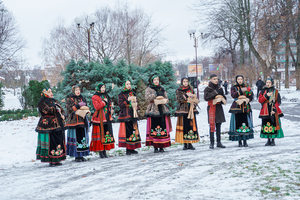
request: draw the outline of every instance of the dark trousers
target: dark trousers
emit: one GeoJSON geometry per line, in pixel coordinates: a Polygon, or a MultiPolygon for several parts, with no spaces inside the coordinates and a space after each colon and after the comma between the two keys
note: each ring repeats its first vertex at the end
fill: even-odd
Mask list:
{"type": "Polygon", "coordinates": [[[227,85],[225,88],[225,95],[227,95],[228,94],[227,85]]]}
{"type": "Polygon", "coordinates": [[[258,99],[260,91],[262,90],[258,88],[257,89],[257,99],[258,99]]]}
{"type": "MultiPolygon", "coordinates": [[[[221,123],[216,123],[216,131],[217,143],[220,143],[221,139],[221,135],[220,137],[221,131],[221,123]]],[[[214,132],[210,132],[210,142],[213,143],[214,143],[214,132]]]]}

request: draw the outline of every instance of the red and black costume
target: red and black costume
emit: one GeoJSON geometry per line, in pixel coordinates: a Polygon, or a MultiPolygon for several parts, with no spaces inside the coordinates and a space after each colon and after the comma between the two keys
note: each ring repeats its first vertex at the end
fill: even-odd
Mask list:
{"type": "Polygon", "coordinates": [[[126,155],[135,154],[139,153],[134,149],[141,148],[141,137],[138,128],[138,116],[134,117],[134,112],[132,104],[132,102],[127,100],[130,97],[136,97],[136,94],[130,89],[126,89],[125,83],[124,86],[123,91],[120,92],[118,96],[118,102],[120,109],[119,117],[118,118],[118,122],[120,122],[119,135],[119,142],[118,146],[121,147],[125,147],[126,149],[126,155]]]}
{"type": "Polygon", "coordinates": [[[268,140],[266,144],[266,146],[274,146],[275,144],[274,138],[283,138],[284,136],[282,128],[281,123],[280,117],[284,116],[279,106],[281,103],[281,98],[278,90],[274,88],[273,83],[274,83],[272,78],[266,80],[266,81],[270,80],[272,82],[272,86],[270,87],[264,86],[259,96],[259,102],[261,103],[262,107],[259,116],[262,120],[262,125],[260,137],[263,138],[268,138],[268,140]],[[266,94],[270,92],[272,93],[271,97],[266,94]],[[271,112],[273,111],[274,113],[271,112]]]}
{"type": "MultiPolygon", "coordinates": [[[[210,81],[208,86],[205,88],[204,93],[204,100],[209,102],[208,103],[207,109],[208,117],[208,122],[210,126],[210,148],[214,149],[214,133],[216,130],[217,142],[217,147],[225,148],[225,147],[221,142],[221,123],[226,121],[225,119],[224,112],[222,106],[223,102],[220,102],[214,105],[213,101],[217,95],[221,95],[226,101],[226,97],[224,94],[223,90],[218,84],[214,84],[210,81]]],[[[217,75],[213,74],[212,74],[210,78],[211,79],[217,75]]]]}
{"type": "Polygon", "coordinates": [[[113,135],[112,123],[113,119],[111,115],[112,107],[111,101],[107,93],[105,92],[101,93],[101,87],[105,85],[101,82],[96,88],[97,92],[93,95],[92,99],[93,105],[96,111],[95,112],[92,117],[93,130],[92,131],[92,138],[90,146],[90,151],[99,152],[99,154],[101,158],[108,157],[106,153],[106,150],[110,150],[114,148],[114,145],[115,141],[113,135]],[[107,101],[104,100],[107,99],[107,101]]]}

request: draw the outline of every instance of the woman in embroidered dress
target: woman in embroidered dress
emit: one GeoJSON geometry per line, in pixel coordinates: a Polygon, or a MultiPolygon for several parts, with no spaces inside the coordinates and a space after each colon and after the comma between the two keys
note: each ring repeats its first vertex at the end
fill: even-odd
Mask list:
{"type": "Polygon", "coordinates": [[[131,89],[131,82],[129,81],[125,81],[123,89],[118,96],[118,103],[121,110],[120,111],[119,115],[118,122],[122,122],[120,123],[119,136],[119,147],[125,147],[126,149],[126,155],[137,154],[138,154],[138,152],[134,150],[141,147],[141,139],[138,128],[137,119],[138,121],[137,108],[138,110],[137,104],[136,95],[131,89]]]}
{"type": "Polygon", "coordinates": [[[115,141],[113,136],[112,121],[113,119],[111,115],[113,114],[112,104],[110,98],[106,92],[105,86],[103,83],[99,83],[97,87],[96,88],[96,92],[93,96],[92,99],[93,105],[96,111],[95,112],[92,117],[92,122],[93,126],[92,133],[92,140],[90,146],[90,151],[99,152],[100,158],[108,158],[106,151],[114,148],[114,143],[115,141]]]}
{"type": "Polygon", "coordinates": [[[274,88],[274,82],[272,78],[267,78],[266,80],[266,84],[261,91],[259,97],[259,101],[262,105],[262,107],[260,113],[259,118],[262,118],[262,125],[260,137],[263,138],[267,138],[268,140],[265,146],[275,146],[275,142],[274,139],[277,138],[282,138],[284,137],[283,130],[282,130],[280,117],[284,116],[279,106],[281,103],[281,98],[278,90],[274,88]]]}
{"type": "Polygon", "coordinates": [[[50,167],[61,165],[61,161],[66,159],[65,133],[64,132],[65,128],[64,121],[65,117],[63,108],[61,106],[58,101],[53,98],[53,94],[51,88],[44,88],[41,95],[42,96],[38,104],[38,108],[41,115],[40,119],[36,128],[36,132],[38,132],[38,141],[36,155],[37,153],[37,160],[41,160],[41,162],[45,162],[50,163],[50,167]]]}
{"type": "Polygon", "coordinates": [[[252,139],[254,138],[253,133],[253,125],[252,112],[251,108],[250,103],[253,99],[253,93],[251,90],[251,88],[246,86],[244,82],[244,77],[241,75],[237,75],[236,78],[236,83],[231,89],[231,95],[234,100],[230,109],[229,112],[232,113],[230,122],[229,135],[229,140],[234,141],[238,141],[238,146],[240,147],[245,146],[243,147],[248,147],[247,140],[252,139]],[[242,145],[242,141],[243,139],[243,143],[242,145]]]}
{"type": "Polygon", "coordinates": [[[87,116],[84,118],[76,114],[76,110],[87,108],[88,111],[87,103],[86,99],[81,95],[80,90],[80,86],[74,85],[71,93],[67,99],[66,104],[68,114],[68,118],[66,126],[68,130],[67,135],[67,155],[74,157],[76,162],[87,161],[83,156],[89,155],[89,137],[88,132],[89,124],[87,116]]]}
{"type": "Polygon", "coordinates": [[[191,143],[195,143],[199,141],[199,137],[196,120],[196,116],[195,114],[199,114],[196,108],[198,101],[192,104],[188,102],[188,99],[192,97],[194,93],[193,89],[190,85],[187,77],[181,79],[181,86],[177,89],[176,94],[176,100],[177,98],[178,106],[174,116],[178,116],[176,131],[175,142],[182,143],[184,143],[183,151],[188,149],[193,150],[195,150],[191,143]],[[194,115],[193,117],[188,116],[191,109],[191,106],[193,106],[192,111],[194,115]]]}
{"type": "Polygon", "coordinates": [[[227,148],[221,142],[221,123],[226,122],[225,118],[224,113],[222,106],[222,104],[226,104],[226,97],[224,94],[223,90],[218,84],[218,79],[217,75],[213,74],[210,77],[210,81],[208,86],[205,88],[204,93],[204,100],[209,102],[208,103],[207,109],[208,117],[208,122],[210,126],[210,144],[209,148],[214,150],[214,133],[216,130],[217,142],[217,147],[222,148],[227,148]]]}
{"type": "Polygon", "coordinates": [[[164,152],[164,148],[169,147],[171,144],[170,137],[170,133],[172,130],[169,110],[165,104],[168,102],[167,94],[163,87],[160,84],[160,80],[158,76],[154,76],[149,80],[150,84],[147,88],[145,92],[145,98],[149,103],[145,115],[147,118],[146,146],[154,146],[154,153],[164,152]],[[155,105],[155,101],[157,102],[155,105]]]}

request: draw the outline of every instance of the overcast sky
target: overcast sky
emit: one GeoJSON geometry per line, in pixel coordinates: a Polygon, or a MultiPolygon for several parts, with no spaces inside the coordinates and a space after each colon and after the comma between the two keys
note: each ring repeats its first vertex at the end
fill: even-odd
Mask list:
{"type": "MultiPolygon", "coordinates": [[[[22,35],[27,41],[27,47],[24,51],[24,57],[27,58],[29,66],[42,65],[42,59],[37,55],[41,49],[41,44],[42,38],[48,37],[50,31],[58,20],[60,18],[64,19],[67,25],[71,24],[77,16],[81,16],[83,14],[91,14],[98,8],[104,5],[114,6],[116,0],[2,0],[7,9],[12,12],[18,23],[22,35]]],[[[199,0],[127,0],[128,4],[132,8],[138,7],[143,9],[147,14],[152,15],[155,24],[160,24],[168,26],[162,33],[167,39],[163,48],[164,49],[168,49],[174,52],[172,55],[167,56],[166,60],[174,61],[184,59],[193,59],[195,56],[195,51],[193,46],[193,42],[189,37],[187,30],[194,27],[194,22],[197,18],[195,13],[191,11],[188,7],[199,0]]],[[[198,56],[207,56],[211,54],[211,50],[207,49],[203,49],[202,49],[201,45],[198,49],[198,56]]],[[[118,0],[122,2],[126,0],[118,0]]]]}

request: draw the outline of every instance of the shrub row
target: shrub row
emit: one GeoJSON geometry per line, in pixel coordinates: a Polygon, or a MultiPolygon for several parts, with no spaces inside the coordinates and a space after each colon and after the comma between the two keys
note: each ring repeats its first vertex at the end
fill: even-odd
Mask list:
{"type": "Polygon", "coordinates": [[[0,110],[0,121],[10,121],[22,119],[31,116],[39,116],[39,115],[38,111],[26,110],[16,109],[18,110],[0,110]]]}

